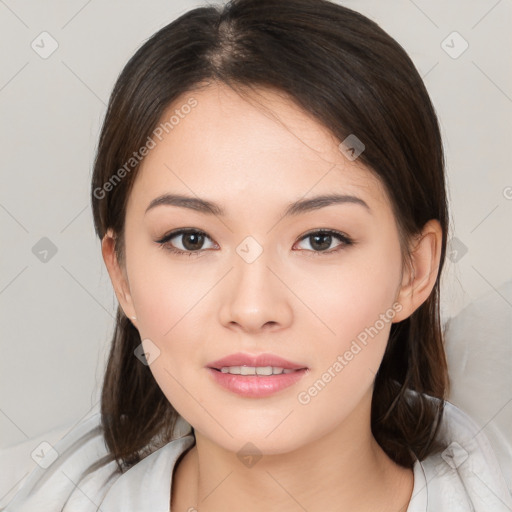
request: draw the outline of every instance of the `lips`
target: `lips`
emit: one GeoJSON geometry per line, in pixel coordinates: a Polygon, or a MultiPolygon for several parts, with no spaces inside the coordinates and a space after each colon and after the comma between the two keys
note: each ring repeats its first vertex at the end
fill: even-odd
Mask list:
{"type": "Polygon", "coordinates": [[[221,359],[208,363],[206,367],[213,369],[219,370],[224,367],[240,366],[257,367],[266,367],[270,366],[293,370],[307,369],[306,365],[289,361],[276,355],[269,353],[263,353],[258,355],[254,355],[241,353],[235,353],[221,359]]]}

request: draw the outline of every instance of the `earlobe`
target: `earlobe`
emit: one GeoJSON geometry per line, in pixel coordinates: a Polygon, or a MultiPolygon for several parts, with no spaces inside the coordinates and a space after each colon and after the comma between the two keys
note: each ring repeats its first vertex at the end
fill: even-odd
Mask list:
{"type": "Polygon", "coordinates": [[[432,219],[426,223],[420,235],[415,238],[411,247],[410,264],[406,265],[403,273],[401,286],[396,300],[402,305],[402,310],[394,317],[394,323],[399,322],[408,317],[427,300],[437,280],[442,244],[442,229],[438,220],[432,219]]]}
{"type": "Polygon", "coordinates": [[[102,255],[108,272],[118,301],[125,315],[133,321],[136,317],[127,277],[124,270],[120,266],[115,249],[116,238],[111,229],[109,229],[104,236],[102,240],[102,255]]]}

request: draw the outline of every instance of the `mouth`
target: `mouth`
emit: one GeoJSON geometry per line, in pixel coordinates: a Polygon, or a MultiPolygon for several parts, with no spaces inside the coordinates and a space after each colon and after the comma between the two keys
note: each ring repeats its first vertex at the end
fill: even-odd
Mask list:
{"type": "Polygon", "coordinates": [[[287,374],[295,372],[302,370],[306,370],[307,368],[292,369],[288,368],[276,367],[269,366],[261,367],[255,367],[247,366],[241,365],[243,366],[226,366],[219,368],[210,368],[213,370],[223,373],[227,373],[232,375],[253,376],[267,376],[276,375],[287,374]]]}
{"type": "Polygon", "coordinates": [[[255,398],[260,398],[272,395],[296,383],[311,370],[305,365],[289,361],[273,354],[262,354],[256,355],[237,353],[208,364],[206,368],[214,382],[226,390],[244,397],[255,398]]]}
{"type": "Polygon", "coordinates": [[[261,375],[265,376],[272,375],[277,375],[283,373],[290,373],[293,371],[307,369],[307,365],[293,362],[271,353],[263,353],[255,355],[244,353],[235,353],[207,364],[206,367],[225,373],[240,375],[261,375]]]}
{"type": "MultiPolygon", "coordinates": [[[[290,370],[285,374],[283,368],[277,368],[280,373],[274,373],[266,375],[251,373],[233,373],[211,368],[206,368],[213,382],[218,385],[225,391],[247,398],[264,398],[275,394],[299,382],[308,372],[306,368],[290,370]]],[[[241,367],[240,371],[248,372],[253,370],[253,368],[245,367],[241,367]]],[[[227,370],[233,370],[233,368],[227,368],[227,370]]],[[[234,371],[239,371],[235,367],[234,371]]]]}

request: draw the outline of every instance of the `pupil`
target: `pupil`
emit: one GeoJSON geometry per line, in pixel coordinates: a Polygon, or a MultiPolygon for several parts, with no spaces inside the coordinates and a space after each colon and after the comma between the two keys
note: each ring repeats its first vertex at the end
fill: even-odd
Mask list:
{"type": "Polygon", "coordinates": [[[191,234],[186,234],[183,240],[183,244],[186,249],[192,250],[196,249],[202,245],[203,237],[204,236],[199,234],[193,233],[189,233],[191,234]],[[195,242],[189,243],[188,243],[190,239],[195,239],[195,242]]]}
{"type": "Polygon", "coordinates": [[[312,239],[313,237],[314,243],[313,241],[312,246],[314,249],[323,250],[328,249],[331,243],[332,237],[331,235],[327,234],[323,234],[321,235],[313,235],[312,239]],[[324,243],[317,243],[319,239],[324,239],[324,243]]]}

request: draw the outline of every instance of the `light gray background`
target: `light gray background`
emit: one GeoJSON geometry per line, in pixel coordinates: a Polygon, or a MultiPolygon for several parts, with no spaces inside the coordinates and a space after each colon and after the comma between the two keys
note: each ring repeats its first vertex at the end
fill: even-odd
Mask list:
{"type": "MultiPolygon", "coordinates": [[[[19,443],[60,425],[75,423],[98,404],[102,375],[112,331],[116,301],[101,256],[99,240],[95,238],[89,201],[89,184],[95,148],[108,97],[118,75],[128,58],[148,37],[182,13],[203,3],[188,1],[38,1],[0,0],[0,80],[1,158],[0,221],[2,237],[0,256],[1,373],[0,410],[1,447],[19,443]],[[59,43],[56,51],[45,60],[31,48],[32,41],[42,46],[39,35],[45,30],[59,43]],[[48,237],[57,248],[56,254],[43,263],[31,250],[42,237],[48,237]]],[[[447,155],[454,249],[443,280],[443,316],[448,319],[480,295],[488,294],[511,277],[512,241],[510,234],[512,206],[511,148],[512,76],[510,65],[512,6],[510,0],[393,1],[361,0],[340,2],[372,18],[404,46],[422,74],[440,118],[447,155]],[[470,44],[459,58],[452,58],[440,45],[455,30],[470,44]]],[[[461,41],[449,37],[446,43],[452,53],[461,48],[461,41]]]]}

